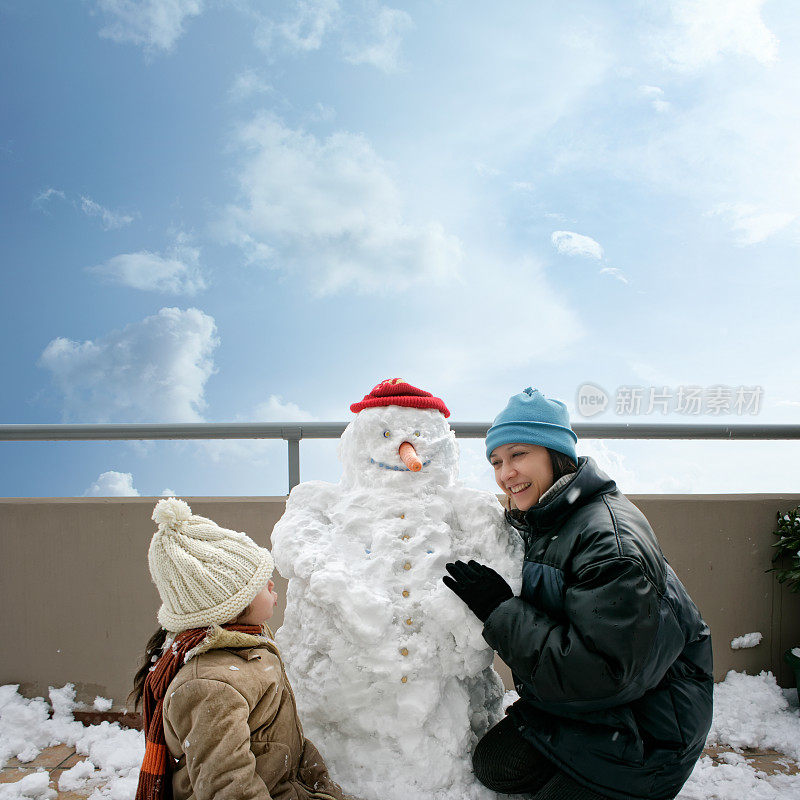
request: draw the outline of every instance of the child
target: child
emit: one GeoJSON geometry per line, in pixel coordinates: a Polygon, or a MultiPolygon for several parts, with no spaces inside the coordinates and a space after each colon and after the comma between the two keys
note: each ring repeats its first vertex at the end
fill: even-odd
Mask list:
{"type": "Polygon", "coordinates": [[[135,800],[173,797],[177,800],[289,800],[345,800],[340,787],[332,781],[317,748],[304,738],[291,689],[278,651],[264,623],[271,618],[277,598],[271,578],[274,566],[270,551],[257,545],[245,534],[223,529],[208,519],[193,515],[187,503],[174,498],[158,501],[152,517],[159,527],[149,546],[149,570],[163,602],[157,616],[162,627],[148,642],[146,661],[135,677],[133,696],[136,705],[143,697],[146,749],[135,800]]]}

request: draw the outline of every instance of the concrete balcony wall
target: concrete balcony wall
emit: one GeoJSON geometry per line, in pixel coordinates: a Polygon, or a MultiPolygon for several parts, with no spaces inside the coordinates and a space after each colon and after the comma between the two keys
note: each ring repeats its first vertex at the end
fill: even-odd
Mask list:
{"type": "MultiPolygon", "coordinates": [[[[37,499],[0,499],[0,637],[0,684],[15,683],[26,696],[46,695],[48,687],[74,682],[80,699],[90,703],[96,695],[113,698],[116,711],[122,709],[147,639],[155,629],[158,597],[147,570],[147,550],[154,527],[150,517],[156,498],[115,498],[37,499]]],[[[772,669],[782,685],[791,685],[792,675],[780,657],[785,648],[800,645],[800,595],[788,592],[770,574],[775,514],[800,505],[800,495],[643,495],[630,497],[647,516],[659,537],[663,550],[710,625],[714,642],[716,679],[721,680],[729,669],[751,672],[772,669]],[[764,634],[759,647],[733,651],[729,643],[735,636],[756,631],[764,634]]],[[[186,498],[195,513],[212,518],[222,526],[246,532],[260,544],[270,546],[269,534],[284,510],[285,497],[215,498],[186,498]]],[[[286,583],[278,577],[276,581],[280,597],[285,599],[286,583]]],[[[273,630],[281,624],[282,605],[273,620],[273,630]]],[[[510,686],[504,664],[497,666],[510,686]]]]}

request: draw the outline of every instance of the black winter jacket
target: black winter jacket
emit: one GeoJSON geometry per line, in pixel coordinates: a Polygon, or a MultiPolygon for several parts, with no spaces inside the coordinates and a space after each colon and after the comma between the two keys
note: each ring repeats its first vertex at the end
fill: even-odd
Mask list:
{"type": "Polygon", "coordinates": [[[709,629],[677,576],[666,561],[648,521],[589,457],[580,457],[576,475],[552,497],[526,511],[520,531],[526,545],[521,596],[502,603],[486,620],[483,636],[511,668],[520,699],[508,710],[523,735],[563,771],[598,793],[621,800],[660,800],[676,796],[701,754],[711,722],[713,689],[711,640],[709,629]]]}

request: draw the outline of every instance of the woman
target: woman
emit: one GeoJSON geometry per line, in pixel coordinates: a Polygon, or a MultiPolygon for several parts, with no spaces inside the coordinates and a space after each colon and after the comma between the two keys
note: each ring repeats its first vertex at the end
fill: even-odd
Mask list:
{"type": "Polygon", "coordinates": [[[522,594],[515,598],[507,583],[493,570],[476,562],[448,564],[444,582],[484,621],[484,638],[511,668],[520,699],[508,709],[507,716],[481,739],[472,758],[477,778],[489,788],[506,793],[531,792],[537,800],[596,800],[600,798],[664,800],[676,796],[700,755],[711,723],[713,683],[710,633],[688,593],[666,561],[648,521],[589,457],[576,457],[574,436],[565,405],[530,388],[512,398],[488,431],[485,448],[499,485],[517,507],[506,515],[525,541],[522,594]]]}

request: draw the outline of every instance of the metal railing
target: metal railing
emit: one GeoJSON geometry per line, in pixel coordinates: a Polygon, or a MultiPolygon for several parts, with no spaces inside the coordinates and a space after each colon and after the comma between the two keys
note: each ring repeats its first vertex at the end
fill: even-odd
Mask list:
{"type": "MultiPolygon", "coordinates": [[[[300,463],[299,444],[301,439],[339,439],[348,422],[278,423],[62,424],[18,424],[0,425],[0,441],[65,441],[195,439],[281,439],[287,440],[289,491],[300,482],[300,463]]],[[[673,439],[696,440],[800,440],[800,424],[637,424],[577,423],[572,426],[579,438],[596,439],[673,439]]],[[[488,422],[451,422],[450,427],[459,438],[484,438],[490,426],[488,422]]]]}

